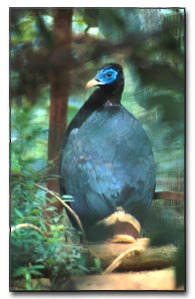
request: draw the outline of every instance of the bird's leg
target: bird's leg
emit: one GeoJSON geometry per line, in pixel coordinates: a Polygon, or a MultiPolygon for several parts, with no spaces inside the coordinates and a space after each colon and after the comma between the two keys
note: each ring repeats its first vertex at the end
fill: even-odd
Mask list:
{"type": "Polygon", "coordinates": [[[109,240],[114,243],[134,243],[139,236],[139,235],[141,228],[140,224],[137,219],[130,214],[126,213],[122,207],[118,207],[117,206],[116,211],[113,215],[115,215],[114,232],[114,236],[109,240]]]}

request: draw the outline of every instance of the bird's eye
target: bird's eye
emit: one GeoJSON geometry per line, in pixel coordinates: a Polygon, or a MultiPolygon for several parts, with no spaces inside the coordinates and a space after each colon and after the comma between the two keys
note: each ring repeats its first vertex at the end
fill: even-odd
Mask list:
{"type": "Polygon", "coordinates": [[[112,73],[110,72],[106,74],[106,77],[110,78],[112,75],[112,73]]]}

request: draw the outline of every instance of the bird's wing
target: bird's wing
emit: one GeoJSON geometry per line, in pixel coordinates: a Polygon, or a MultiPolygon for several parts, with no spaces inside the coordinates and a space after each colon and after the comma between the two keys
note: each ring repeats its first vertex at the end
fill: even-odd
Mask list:
{"type": "Polygon", "coordinates": [[[75,136],[71,135],[69,140],[72,140],[67,145],[65,149],[61,165],[61,171],[65,180],[64,184],[68,193],[74,196],[74,202],[70,204],[72,207],[79,216],[84,224],[87,219],[87,223],[94,222],[107,216],[115,210],[114,200],[110,200],[115,197],[116,191],[115,176],[114,178],[113,170],[108,163],[104,163],[102,159],[88,148],[86,150],[85,140],[80,140],[74,131],[75,136]]]}

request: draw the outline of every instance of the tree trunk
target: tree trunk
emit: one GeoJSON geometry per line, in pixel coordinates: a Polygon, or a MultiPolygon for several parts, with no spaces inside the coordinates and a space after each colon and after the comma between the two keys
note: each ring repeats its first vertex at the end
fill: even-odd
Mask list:
{"type": "MultiPolygon", "coordinates": [[[[53,35],[54,43],[54,47],[51,59],[52,60],[51,83],[50,81],[51,89],[51,101],[50,110],[49,129],[48,152],[48,162],[53,161],[55,166],[50,170],[50,175],[58,175],[58,170],[59,154],[62,138],[66,127],[67,111],[67,105],[69,92],[70,80],[69,70],[70,70],[71,37],[71,33],[72,9],[56,9],[54,19],[54,30],[53,35]]],[[[48,181],[47,187],[52,190],[58,191],[58,180],[53,179],[48,181]]]]}

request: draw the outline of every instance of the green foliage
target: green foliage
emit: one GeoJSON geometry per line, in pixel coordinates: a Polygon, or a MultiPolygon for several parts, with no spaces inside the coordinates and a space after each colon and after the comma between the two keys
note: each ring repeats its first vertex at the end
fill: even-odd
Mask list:
{"type": "Polygon", "coordinates": [[[140,10],[136,9],[116,8],[118,9],[110,8],[96,8],[98,9],[90,8],[77,8],[74,15],[79,16],[79,20],[82,20],[86,25],[85,31],[89,31],[90,28],[98,28],[99,32],[105,37],[115,42],[116,42],[124,38],[128,33],[142,30],[141,29],[141,25],[140,10]]]}
{"type": "MultiPolygon", "coordinates": [[[[12,133],[11,156],[11,182],[10,221],[13,228],[10,239],[10,289],[15,290],[15,281],[20,280],[24,281],[24,286],[25,290],[32,290],[32,279],[43,276],[49,277],[52,283],[52,287],[56,288],[59,282],[74,274],[83,274],[95,270],[95,265],[91,271],[86,264],[86,259],[81,253],[78,246],[68,243],[66,239],[79,239],[79,236],[69,224],[65,211],[59,216],[55,207],[47,204],[54,202],[55,198],[48,197],[45,191],[39,189],[35,183],[45,184],[47,179],[49,179],[47,161],[47,118],[43,104],[36,108],[36,109],[26,105],[19,109],[15,106],[12,107],[11,115],[12,133]],[[49,213],[49,218],[46,218],[46,213],[49,213]]],[[[72,198],[69,196],[65,196],[64,201],[69,202],[72,198]]],[[[97,271],[101,268],[98,264],[97,271]]]]}
{"type": "Polygon", "coordinates": [[[19,278],[24,277],[25,281],[25,289],[29,291],[32,290],[32,276],[42,276],[42,274],[39,270],[45,269],[43,265],[38,265],[38,264],[36,265],[30,265],[27,267],[19,267],[13,274],[13,278],[19,278]]]}
{"type": "Polygon", "coordinates": [[[184,120],[184,91],[185,87],[184,72],[184,19],[181,14],[173,10],[168,19],[166,15],[163,16],[160,34],[160,39],[156,38],[156,37],[152,39],[152,43],[145,46],[145,54],[143,59],[143,53],[140,49],[137,59],[138,60],[137,67],[141,81],[141,86],[145,91],[145,101],[142,97],[138,98],[140,104],[147,108],[157,106],[162,110],[161,119],[164,121],[171,122],[184,120]]]}

